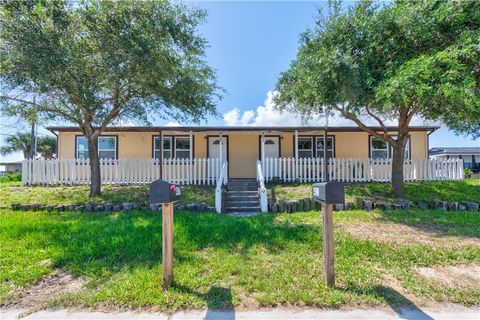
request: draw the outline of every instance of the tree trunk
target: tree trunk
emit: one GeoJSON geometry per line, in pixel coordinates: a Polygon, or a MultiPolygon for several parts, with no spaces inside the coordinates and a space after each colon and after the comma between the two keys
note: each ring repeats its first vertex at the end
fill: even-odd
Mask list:
{"type": "Polygon", "coordinates": [[[398,141],[393,147],[392,145],[393,150],[392,167],[392,182],[391,180],[393,193],[396,196],[402,196],[404,193],[404,179],[403,175],[404,163],[404,159],[405,141],[398,141]]]}
{"type": "Polygon", "coordinates": [[[98,153],[98,135],[92,136],[87,136],[88,144],[89,156],[90,160],[91,176],[90,197],[96,196],[101,194],[101,180],[100,165],[98,153]]]}

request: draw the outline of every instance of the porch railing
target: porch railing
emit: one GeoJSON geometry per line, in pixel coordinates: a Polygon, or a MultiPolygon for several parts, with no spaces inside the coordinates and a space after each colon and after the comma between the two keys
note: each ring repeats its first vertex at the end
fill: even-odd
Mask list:
{"type": "Polygon", "coordinates": [[[258,193],[259,191],[259,199],[261,212],[268,212],[268,207],[267,190],[265,186],[265,181],[262,168],[262,164],[260,160],[257,160],[256,171],[257,180],[259,184],[258,193]]]}
{"type": "MultiPolygon", "coordinates": [[[[103,184],[142,184],[149,183],[160,178],[173,183],[185,185],[191,184],[196,185],[215,185],[220,174],[221,166],[220,159],[212,158],[196,158],[192,159],[164,159],[160,166],[160,159],[100,159],[101,178],[103,184]]],[[[37,160],[24,160],[22,163],[22,181],[23,185],[78,184],[89,184],[91,176],[90,163],[89,159],[60,159],[48,160],[41,159],[37,160]]]]}
{"type": "Polygon", "coordinates": [[[224,162],[221,168],[219,177],[218,177],[216,185],[215,194],[215,206],[217,214],[222,212],[222,198],[223,186],[227,184],[228,182],[228,163],[224,162]]]}
{"type": "MultiPolygon", "coordinates": [[[[331,180],[347,182],[358,182],[377,181],[384,182],[391,181],[391,171],[392,159],[361,159],[329,158],[328,173],[331,180]]],[[[263,167],[264,176],[266,181],[271,181],[275,179],[285,182],[306,182],[325,181],[324,177],[323,158],[266,158],[263,167]]],[[[404,181],[431,180],[459,180],[464,178],[463,165],[462,159],[437,159],[433,160],[425,159],[419,160],[406,160],[404,164],[404,181]]]]}

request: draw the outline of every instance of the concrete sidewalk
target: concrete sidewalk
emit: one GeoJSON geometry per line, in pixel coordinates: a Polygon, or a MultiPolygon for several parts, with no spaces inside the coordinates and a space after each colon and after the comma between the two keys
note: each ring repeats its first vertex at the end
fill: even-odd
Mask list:
{"type": "MultiPolygon", "coordinates": [[[[272,319],[277,320],[292,319],[296,320],[317,319],[331,319],[335,320],[344,319],[374,320],[387,319],[429,320],[433,319],[437,320],[480,320],[480,308],[467,308],[455,305],[456,306],[441,306],[422,308],[375,309],[337,310],[331,310],[309,309],[302,311],[295,311],[284,309],[275,309],[256,311],[237,311],[233,310],[221,311],[215,311],[211,310],[180,312],[170,315],[158,313],[136,313],[132,312],[118,313],[108,313],[98,312],[61,310],[55,311],[41,311],[33,313],[22,318],[28,320],[123,320],[148,320],[152,319],[161,320],[191,320],[243,320],[252,319],[259,320],[272,319]]],[[[6,310],[2,309],[0,312],[0,320],[9,320],[18,319],[22,316],[23,310],[6,310]]]]}

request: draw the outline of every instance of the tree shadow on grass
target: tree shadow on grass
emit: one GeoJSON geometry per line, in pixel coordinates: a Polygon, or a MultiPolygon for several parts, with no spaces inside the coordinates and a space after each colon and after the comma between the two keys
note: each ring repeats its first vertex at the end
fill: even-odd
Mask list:
{"type": "Polygon", "coordinates": [[[349,286],[343,289],[344,290],[351,293],[353,292],[362,295],[366,294],[371,295],[382,297],[395,313],[398,315],[399,319],[414,320],[433,320],[433,318],[426,313],[420,308],[412,301],[402,294],[396,290],[387,286],[379,285],[368,289],[360,288],[353,286],[349,286]]]}
{"type": "Polygon", "coordinates": [[[203,293],[196,291],[190,289],[190,288],[177,284],[176,285],[174,281],[173,288],[182,292],[192,294],[196,296],[205,302],[207,306],[207,310],[204,319],[207,320],[220,320],[234,320],[236,317],[236,315],[233,303],[233,298],[232,293],[230,288],[219,286],[212,286],[207,293],[203,293]]]}
{"type": "Polygon", "coordinates": [[[468,238],[475,240],[480,240],[480,216],[475,212],[464,211],[460,212],[433,210],[378,210],[380,217],[377,219],[381,222],[393,223],[403,225],[420,231],[434,238],[441,238],[453,236],[468,238]]]}
{"type": "MultiPolygon", "coordinates": [[[[36,234],[38,239],[35,245],[52,247],[55,253],[54,267],[66,268],[69,272],[92,275],[118,271],[125,268],[130,269],[141,265],[147,267],[157,266],[161,263],[162,251],[162,221],[160,212],[131,211],[114,213],[78,213],[74,212],[54,213],[46,213],[46,218],[37,223],[21,225],[13,231],[14,237],[20,239],[29,234],[36,234]]],[[[274,252],[282,250],[288,244],[294,242],[302,243],[316,241],[321,244],[320,230],[312,226],[281,223],[274,221],[275,215],[265,215],[249,218],[239,218],[210,214],[176,213],[174,218],[175,258],[176,262],[184,262],[196,258],[196,252],[209,247],[228,250],[247,250],[253,246],[261,244],[268,250],[274,252]]]]}

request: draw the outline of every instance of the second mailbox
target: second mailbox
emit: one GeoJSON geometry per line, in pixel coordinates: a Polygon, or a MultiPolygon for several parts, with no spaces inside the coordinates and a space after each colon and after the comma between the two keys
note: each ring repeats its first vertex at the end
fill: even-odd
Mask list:
{"type": "Polygon", "coordinates": [[[312,190],[313,200],[325,204],[343,204],[345,200],[344,193],[344,184],[340,182],[334,181],[328,181],[330,182],[318,183],[312,185],[312,190]]]}
{"type": "Polygon", "coordinates": [[[163,180],[156,180],[150,184],[150,193],[149,200],[151,204],[158,203],[170,203],[175,202],[180,200],[181,192],[181,187],[163,180]]]}

